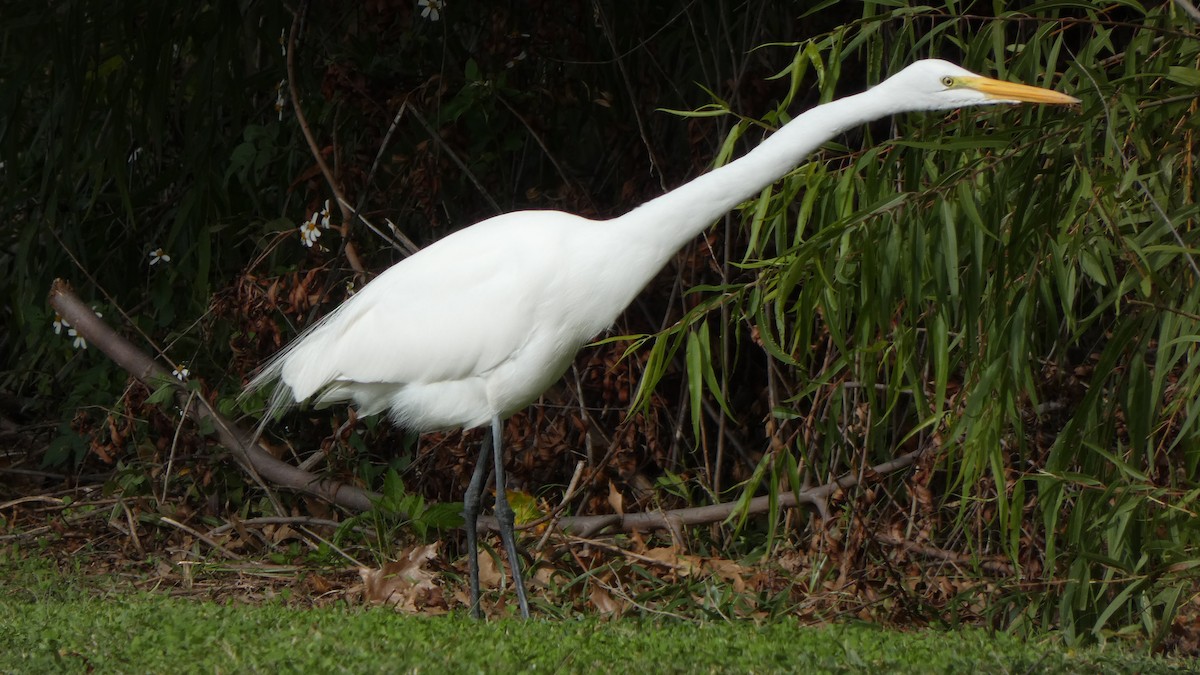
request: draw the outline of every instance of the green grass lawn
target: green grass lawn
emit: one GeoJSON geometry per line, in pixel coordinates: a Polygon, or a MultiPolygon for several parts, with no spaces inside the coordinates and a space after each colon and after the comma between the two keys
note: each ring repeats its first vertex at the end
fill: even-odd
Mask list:
{"type": "Polygon", "coordinates": [[[78,585],[63,576],[2,564],[0,582],[0,672],[398,672],[501,672],[524,670],[563,672],[946,672],[1020,673],[1035,672],[1186,672],[1188,665],[1109,648],[1067,649],[1050,638],[1032,641],[976,630],[899,632],[861,624],[806,627],[788,619],[758,626],[749,622],[690,623],[659,619],[497,620],[475,623],[464,616],[410,617],[389,610],[342,606],[300,609],[280,604],[218,604],[135,591],[99,592],[93,577],[78,585]]]}

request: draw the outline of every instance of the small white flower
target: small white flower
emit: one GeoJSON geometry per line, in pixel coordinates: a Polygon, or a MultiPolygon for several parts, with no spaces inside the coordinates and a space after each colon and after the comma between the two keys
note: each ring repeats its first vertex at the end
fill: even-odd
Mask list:
{"type": "Polygon", "coordinates": [[[63,328],[70,328],[69,322],[56,312],[53,324],[54,331],[56,335],[60,335],[63,328]]]}
{"type": "Polygon", "coordinates": [[[320,227],[317,221],[317,214],[313,214],[315,215],[299,227],[302,238],[302,244],[306,247],[311,247],[321,235],[320,227]]]}
{"type": "MultiPolygon", "coordinates": [[[[324,203],[324,207],[320,213],[320,224],[323,229],[329,229],[330,225],[330,209],[329,200],[327,199],[324,203]]],[[[318,214],[314,214],[313,219],[316,220],[318,214]]]]}
{"type": "Polygon", "coordinates": [[[77,349],[87,350],[87,343],[85,339],[77,333],[76,328],[69,328],[67,335],[73,339],[73,346],[77,349]]]}
{"type": "Polygon", "coordinates": [[[446,3],[442,0],[418,0],[417,4],[421,9],[421,16],[426,19],[435,22],[439,20],[441,14],[444,10],[446,3]]]}
{"type": "Polygon", "coordinates": [[[190,376],[190,372],[184,363],[180,363],[172,372],[173,376],[181,381],[185,381],[190,376]]]}
{"type": "Polygon", "coordinates": [[[510,69],[515,67],[519,62],[527,58],[527,54],[525,50],[522,50],[521,52],[506,63],[506,67],[510,69]]]}
{"type": "Polygon", "coordinates": [[[149,253],[150,265],[154,265],[160,262],[164,263],[168,263],[171,261],[171,257],[161,248],[156,248],[149,253]]]}
{"type": "Polygon", "coordinates": [[[314,212],[307,221],[302,224],[299,229],[302,237],[302,242],[304,246],[311,247],[321,235],[321,229],[328,229],[331,227],[330,218],[330,201],[326,199],[322,210],[314,212]]]}

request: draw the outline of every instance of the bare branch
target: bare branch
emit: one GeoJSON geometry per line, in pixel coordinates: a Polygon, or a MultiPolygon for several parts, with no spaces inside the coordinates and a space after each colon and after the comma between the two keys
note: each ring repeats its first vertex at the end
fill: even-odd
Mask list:
{"type": "MultiPolygon", "coordinates": [[[[565,518],[559,523],[564,530],[582,537],[589,537],[608,529],[623,531],[670,530],[677,525],[697,525],[723,521],[736,511],[739,505],[738,500],[706,506],[663,511],[565,518]]],[[[789,508],[807,504],[813,508],[819,508],[827,499],[838,491],[858,485],[864,476],[857,474],[847,474],[827,484],[805,490],[780,494],[776,502],[780,508],[789,508]]],[[[888,474],[912,465],[925,450],[919,449],[870,468],[862,474],[869,476],[888,474]]],[[[748,514],[764,513],[770,509],[770,496],[752,498],[746,510],[748,514]]]]}
{"type": "Polygon", "coordinates": [[[67,282],[57,278],[50,289],[49,303],[79,334],[140,381],[152,388],[167,385],[176,387],[176,401],[185,414],[198,422],[208,419],[216,431],[218,442],[231,451],[236,459],[253,474],[277,485],[313,495],[337,504],[360,511],[369,509],[376,495],[356,487],[321,478],[274,458],[254,440],[253,435],[219,414],[203,396],[194,396],[165,369],[114,331],[74,294],[67,282]]]}

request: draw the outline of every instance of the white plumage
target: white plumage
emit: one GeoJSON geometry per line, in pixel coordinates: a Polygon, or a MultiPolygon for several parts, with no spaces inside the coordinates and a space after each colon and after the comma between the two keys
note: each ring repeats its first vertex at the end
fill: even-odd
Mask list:
{"type": "Polygon", "coordinates": [[[475,564],[475,524],[487,455],[496,447],[497,512],[523,615],[528,614],[512,533],[512,516],[504,497],[502,456],[499,450],[500,421],[533,401],[565,373],[578,349],[609,326],[674,253],[724,213],[785,175],[821,144],[845,129],[894,113],[997,103],[1076,103],[1076,99],[1056,92],[984,78],[942,60],[919,61],[867,92],[825,104],[802,114],[741,158],[696,179],[614,220],[594,221],[555,211],[524,211],[494,217],[450,235],[387,270],[276,355],[248,385],[249,391],[278,382],[265,419],[292,402],[353,402],[364,416],[387,411],[394,422],[417,431],[493,425],[468,492],[465,511],[472,568],[472,611],[478,613],[478,572],[475,564]]]}

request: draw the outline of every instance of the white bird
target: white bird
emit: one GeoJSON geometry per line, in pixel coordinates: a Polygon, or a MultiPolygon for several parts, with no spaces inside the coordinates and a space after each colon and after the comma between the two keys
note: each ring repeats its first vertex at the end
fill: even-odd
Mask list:
{"type": "Polygon", "coordinates": [[[513,512],[506,501],[500,421],[530,404],[565,373],[578,350],[610,325],[676,252],[729,210],[784,176],[825,141],[850,128],[891,114],[1003,103],[1073,104],[1079,100],[1058,92],[986,78],[939,59],[916,62],[868,91],[815,107],[785,125],[749,153],[615,219],[598,221],[556,211],[523,211],[499,215],[453,233],[391,267],[275,355],[248,384],[247,391],[277,384],[263,422],[294,402],[353,402],[362,416],[386,412],[394,423],[418,432],[489,425],[464,501],[473,616],[480,616],[476,523],[490,454],[494,454],[496,515],[523,617],[529,616],[513,531],[513,512]]]}

